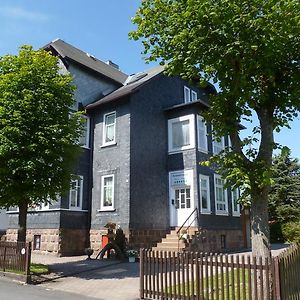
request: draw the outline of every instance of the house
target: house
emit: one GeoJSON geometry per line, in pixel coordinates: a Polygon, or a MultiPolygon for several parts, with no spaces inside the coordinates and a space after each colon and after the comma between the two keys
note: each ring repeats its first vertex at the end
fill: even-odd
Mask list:
{"type": "Polygon", "coordinates": [[[6,210],[4,209],[0,209],[0,237],[5,234],[5,232],[8,227],[8,217],[6,213],[6,210]]]}
{"type": "MultiPolygon", "coordinates": [[[[238,191],[225,190],[223,181],[219,175],[211,169],[200,165],[201,161],[229,146],[228,136],[219,141],[213,141],[211,126],[206,125],[201,114],[209,107],[208,97],[215,89],[211,86],[203,90],[191,85],[177,77],[167,77],[160,66],[148,71],[138,73],[128,78],[124,86],[86,107],[92,120],[93,144],[93,177],[91,223],[90,239],[92,248],[99,249],[100,235],[105,234],[104,225],[108,222],[114,222],[122,227],[132,245],[148,247],[159,241],[171,228],[181,226],[197,206],[200,213],[198,224],[207,237],[208,249],[215,250],[223,248],[239,248],[243,246],[243,237],[239,206],[237,203],[238,191]]],[[[192,220],[189,225],[196,225],[196,220],[192,220]]]]}
{"type": "MultiPolygon", "coordinates": [[[[206,249],[217,250],[228,248],[241,248],[244,244],[244,230],[239,206],[237,202],[238,191],[225,189],[223,180],[215,171],[199,164],[210,156],[219,152],[230,143],[228,136],[214,142],[210,124],[205,124],[202,114],[209,107],[208,96],[215,91],[212,85],[203,90],[177,77],[169,77],[164,74],[161,66],[129,76],[123,73],[111,61],[107,64],[61,40],[56,40],[43,47],[60,58],[61,72],[71,72],[77,89],[75,93],[76,103],[74,110],[84,108],[86,112],[86,130],[82,141],[83,151],[76,167],[77,179],[71,182],[70,192],[51,204],[31,211],[28,215],[28,239],[33,241],[33,249],[54,252],[61,255],[80,254],[87,245],[98,251],[102,246],[102,236],[107,233],[105,226],[108,222],[113,222],[122,228],[129,243],[133,246],[149,247],[160,241],[172,228],[180,227],[197,208],[199,213],[199,219],[188,219],[189,225],[194,226],[198,225],[203,236],[202,241],[206,249]]],[[[10,211],[7,239],[13,241],[16,237],[17,211],[10,211]]]]}

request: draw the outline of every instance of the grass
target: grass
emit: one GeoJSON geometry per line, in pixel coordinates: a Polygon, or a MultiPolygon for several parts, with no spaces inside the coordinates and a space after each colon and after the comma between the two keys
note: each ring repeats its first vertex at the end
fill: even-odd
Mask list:
{"type": "MultiPolygon", "coordinates": [[[[48,266],[43,264],[39,264],[31,263],[30,268],[30,273],[32,273],[34,275],[40,275],[45,274],[49,272],[49,270],[48,266]]],[[[17,270],[9,269],[5,269],[5,272],[8,272],[17,274],[24,275],[24,272],[17,270]]]]}
{"type": "Polygon", "coordinates": [[[39,264],[31,263],[30,268],[30,272],[34,274],[34,275],[38,275],[45,274],[49,272],[49,270],[48,266],[43,264],[39,264]]]}
{"type": "MultiPolygon", "coordinates": [[[[238,296],[238,289],[240,292],[240,298],[242,298],[244,294],[243,278],[241,273],[241,271],[239,275],[240,279],[239,286],[237,284],[238,274],[236,270],[232,271],[224,272],[223,280],[221,274],[215,275],[212,277],[208,277],[203,279],[203,289],[204,295],[203,299],[208,299],[212,300],[217,299],[216,292],[218,286],[219,297],[222,291],[221,289],[222,283],[223,283],[225,294],[224,299],[228,300],[233,298],[233,292],[235,299],[239,299],[238,296]],[[229,289],[229,299],[227,296],[227,289],[229,289]],[[232,277],[234,277],[234,281],[232,281],[232,277]]],[[[176,290],[176,292],[181,295],[192,296],[192,287],[195,295],[197,290],[197,285],[196,281],[185,284],[183,284],[173,287],[169,287],[167,291],[174,294],[176,290]]],[[[248,288],[248,272],[245,272],[245,279],[246,299],[249,299],[248,288]]],[[[200,290],[201,288],[200,284],[199,282],[200,290]]]]}

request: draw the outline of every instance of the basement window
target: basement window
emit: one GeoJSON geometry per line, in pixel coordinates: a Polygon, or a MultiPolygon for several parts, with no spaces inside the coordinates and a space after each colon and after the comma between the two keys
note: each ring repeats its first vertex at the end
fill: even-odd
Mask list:
{"type": "Polygon", "coordinates": [[[41,235],[34,235],[33,246],[33,250],[40,250],[41,246],[41,235]]]}

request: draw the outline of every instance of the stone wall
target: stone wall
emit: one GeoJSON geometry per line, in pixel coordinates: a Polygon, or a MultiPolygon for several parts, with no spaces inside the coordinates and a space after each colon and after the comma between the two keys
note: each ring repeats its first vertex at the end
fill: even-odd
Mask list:
{"type": "MultiPolygon", "coordinates": [[[[28,229],[26,237],[27,242],[32,242],[32,247],[33,251],[38,252],[46,252],[62,256],[77,255],[84,254],[84,250],[88,245],[88,231],[81,229],[28,229]],[[41,236],[40,245],[40,250],[34,250],[34,236],[39,235],[41,236]]],[[[6,241],[17,241],[17,229],[8,229],[6,233],[6,241]]]]}
{"type": "Polygon", "coordinates": [[[207,252],[225,252],[233,250],[239,250],[244,248],[244,241],[243,234],[242,230],[201,230],[192,240],[190,244],[190,251],[207,252]]]}
{"type": "MultiPolygon", "coordinates": [[[[136,249],[143,248],[149,248],[154,247],[156,243],[160,242],[163,237],[170,231],[166,230],[156,230],[152,229],[142,230],[135,230],[131,229],[130,231],[124,230],[125,237],[128,243],[127,247],[136,249]]],[[[105,228],[95,230],[95,229],[90,230],[90,246],[94,251],[99,252],[103,248],[102,243],[102,236],[107,234],[107,229],[105,228]]]]}

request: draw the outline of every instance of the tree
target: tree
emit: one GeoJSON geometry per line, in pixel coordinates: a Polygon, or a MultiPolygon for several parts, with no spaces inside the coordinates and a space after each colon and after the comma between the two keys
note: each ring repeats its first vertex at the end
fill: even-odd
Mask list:
{"type": "Polygon", "coordinates": [[[300,165],[297,159],[292,159],[290,155],[291,153],[289,149],[273,157],[272,178],[273,181],[269,196],[269,218],[271,226],[271,240],[278,241],[282,241],[286,238],[290,239],[289,234],[284,230],[290,227],[295,223],[300,222],[300,165]]]}
{"type": "Polygon", "coordinates": [[[7,55],[0,58],[0,207],[19,206],[19,216],[18,241],[26,241],[26,224],[27,210],[29,206],[47,203],[69,188],[73,165],[80,148],[77,142],[81,133],[80,116],[76,114],[70,115],[70,107],[74,104],[73,95],[74,88],[70,76],[60,74],[57,58],[43,50],[34,51],[31,46],[22,46],[18,55],[7,55]]]}
{"type": "Polygon", "coordinates": [[[212,160],[220,165],[219,171],[232,187],[243,186],[242,200],[251,197],[251,219],[252,251],[253,255],[270,256],[268,216],[268,198],[273,150],[275,146],[273,132],[278,130],[296,117],[300,107],[299,63],[300,47],[300,2],[296,0],[150,0],[143,0],[133,20],[138,28],[129,34],[132,39],[142,39],[146,61],[160,60],[160,64],[166,64],[167,74],[178,75],[190,81],[200,77],[199,83],[202,87],[208,80],[219,84],[220,92],[210,97],[210,109],[205,117],[213,126],[216,136],[229,135],[232,143],[232,152],[227,151],[212,160]],[[256,140],[250,136],[242,140],[240,122],[251,119],[253,115],[257,116],[259,124],[253,128],[254,133],[260,133],[259,146],[255,149],[251,144],[256,140]]]}

